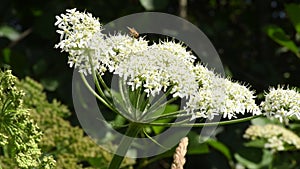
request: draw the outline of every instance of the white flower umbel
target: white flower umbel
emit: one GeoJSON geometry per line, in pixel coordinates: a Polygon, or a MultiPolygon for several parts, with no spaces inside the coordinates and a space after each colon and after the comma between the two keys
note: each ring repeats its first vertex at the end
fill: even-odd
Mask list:
{"type": "Polygon", "coordinates": [[[187,105],[186,109],[194,114],[194,118],[207,118],[211,120],[216,116],[222,115],[224,119],[225,118],[231,119],[232,118],[237,118],[236,114],[243,114],[246,112],[250,112],[254,115],[257,115],[261,113],[259,107],[255,103],[254,97],[254,92],[250,91],[247,87],[236,82],[233,82],[229,80],[216,75],[205,67],[201,65],[197,65],[194,70],[198,78],[197,79],[200,87],[196,94],[192,96],[187,105]]]}
{"type": "Polygon", "coordinates": [[[54,46],[55,48],[59,48],[63,51],[69,53],[69,58],[68,62],[71,68],[72,67],[78,68],[80,72],[86,73],[91,73],[91,68],[90,63],[93,63],[94,68],[98,70],[103,70],[97,62],[99,61],[97,53],[99,53],[99,49],[102,52],[106,47],[103,37],[105,36],[101,33],[102,27],[99,21],[95,18],[89,13],[82,12],[76,11],[75,7],[74,9],[73,9],[66,10],[66,14],[61,14],[60,16],[56,16],[57,21],[56,21],[55,25],[59,28],[56,32],[60,34],[60,42],[54,46]],[[97,52],[94,50],[97,49],[97,52]]]}
{"type": "Polygon", "coordinates": [[[127,59],[135,53],[137,52],[141,52],[147,50],[148,46],[148,41],[147,41],[142,38],[141,37],[137,39],[132,37],[125,34],[117,33],[118,34],[108,36],[105,40],[107,46],[105,54],[104,52],[100,57],[101,63],[108,68],[110,72],[114,72],[118,67],[120,63],[127,59]]]}
{"type": "MultiPolygon", "coordinates": [[[[195,64],[196,57],[190,52],[186,48],[182,43],[177,43],[170,41],[155,43],[151,46],[144,38],[138,38],[118,33],[111,35],[104,35],[102,32],[102,27],[98,20],[88,13],[82,13],[72,9],[61,15],[56,17],[58,21],[54,24],[59,28],[57,31],[60,35],[60,41],[55,47],[69,53],[69,58],[68,62],[70,66],[79,69],[83,81],[91,92],[96,96],[98,100],[114,112],[120,114],[124,112],[123,117],[128,118],[129,126],[126,132],[130,137],[123,137],[116,152],[122,152],[128,149],[132,140],[131,138],[136,136],[145,125],[142,123],[137,123],[130,119],[139,120],[149,120],[149,124],[156,125],[162,125],[159,123],[152,123],[153,118],[168,118],[173,119],[185,111],[189,113],[184,121],[189,119],[191,116],[195,118],[207,118],[211,120],[216,116],[221,116],[229,119],[237,117],[237,114],[243,114],[250,111],[253,115],[260,114],[260,108],[255,104],[254,97],[254,93],[245,86],[216,75],[205,67],[199,64],[195,64]],[[122,101],[118,101],[114,103],[106,95],[115,93],[105,83],[101,76],[97,76],[108,72],[120,77],[119,86],[122,101]],[[187,101],[184,110],[179,110],[168,114],[158,115],[158,110],[162,109],[165,105],[174,102],[177,98],[181,98],[181,101],[187,101]],[[92,74],[97,88],[97,92],[91,88],[82,74],[92,74]],[[165,92],[165,96],[172,96],[175,98],[166,97],[162,97],[152,102],[152,96],[156,96],[160,97],[161,91],[165,92]],[[120,84],[124,81],[133,92],[128,92],[124,83],[120,84]],[[117,108],[117,104],[123,107],[117,108]],[[170,100],[165,102],[165,98],[170,100]],[[148,98],[144,97],[146,94],[148,98]]],[[[110,164],[109,168],[119,168],[123,159],[119,155],[115,155],[110,164]]],[[[181,125],[179,121],[170,124],[176,124],[181,125]]],[[[203,122],[197,126],[204,126],[203,122]]],[[[166,126],[169,124],[161,123],[166,126]]]]}
{"type": "Polygon", "coordinates": [[[273,150],[271,151],[279,151],[290,150],[286,148],[291,148],[291,146],[296,149],[300,149],[300,138],[296,134],[289,130],[277,125],[271,124],[270,124],[262,126],[254,125],[251,126],[245,131],[244,138],[252,140],[260,139],[264,139],[266,142],[263,147],[273,150]]]}
{"type": "Polygon", "coordinates": [[[205,67],[199,64],[195,66],[195,61],[196,57],[181,44],[170,41],[162,42],[149,46],[147,41],[142,38],[137,39],[130,36],[119,33],[112,35],[104,35],[102,32],[102,27],[98,20],[88,13],[84,12],[79,12],[74,9],[70,9],[64,14],[56,17],[58,21],[54,24],[59,28],[57,31],[60,35],[60,42],[55,47],[69,53],[69,61],[70,67],[74,67],[86,75],[92,73],[92,68],[102,76],[108,70],[112,73],[124,78],[133,91],[141,87],[147,94],[153,96],[162,91],[166,92],[168,88],[172,90],[168,91],[175,97],[186,98],[188,101],[185,109],[196,118],[204,118],[213,119],[215,115],[221,115],[225,118],[237,118],[236,114],[243,114],[246,112],[251,112],[255,115],[260,113],[259,109],[255,104],[253,92],[246,87],[242,85],[216,75],[205,67]]]}
{"type": "Polygon", "coordinates": [[[277,89],[273,88],[270,88],[270,92],[265,95],[265,101],[261,103],[261,107],[262,109],[268,117],[273,117],[279,119],[280,122],[287,121],[292,118],[295,117],[299,120],[300,120],[300,93],[295,90],[296,89],[283,89],[283,87],[278,87],[277,89]]]}
{"type": "Polygon", "coordinates": [[[193,64],[190,60],[190,56],[179,56],[174,54],[175,49],[171,50],[166,50],[162,49],[165,44],[155,44],[147,48],[149,49],[130,54],[130,58],[124,60],[119,66],[114,73],[124,78],[132,88],[134,90],[142,86],[146,90],[144,90],[148,95],[155,95],[161,91],[166,91],[167,87],[172,87],[171,94],[175,97],[179,96],[180,98],[187,97],[197,91],[198,85],[196,82],[194,74],[192,72],[193,64]]]}
{"type": "Polygon", "coordinates": [[[188,63],[190,62],[194,63],[196,58],[190,51],[187,51],[186,47],[181,43],[177,43],[173,41],[161,41],[159,42],[161,43],[153,45],[160,50],[168,51],[172,53],[179,58],[183,59],[184,63],[188,63]]]}
{"type": "MultiPolygon", "coordinates": [[[[196,58],[189,50],[188,52],[185,46],[184,46],[180,43],[176,43],[173,41],[161,41],[160,43],[152,45],[149,50],[159,50],[164,51],[170,55],[172,56],[167,59],[166,58],[162,58],[164,65],[165,70],[170,73],[170,80],[172,85],[172,89],[171,94],[172,92],[174,98],[178,96],[181,98],[188,97],[196,92],[199,86],[198,85],[195,74],[193,73],[194,63],[196,58]],[[173,61],[171,60],[174,59],[173,61]]],[[[164,86],[164,89],[166,89],[166,86],[164,86]]]]}

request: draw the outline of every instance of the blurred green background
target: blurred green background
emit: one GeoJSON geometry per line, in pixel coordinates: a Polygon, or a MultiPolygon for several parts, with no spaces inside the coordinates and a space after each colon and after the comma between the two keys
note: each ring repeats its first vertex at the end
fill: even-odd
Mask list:
{"type": "MultiPolygon", "coordinates": [[[[61,0],[41,1],[30,0],[26,1],[14,0],[1,0],[0,11],[0,67],[12,69],[14,74],[20,78],[30,76],[44,86],[49,100],[56,98],[66,104],[72,111],[72,95],[71,91],[72,71],[67,64],[67,55],[54,48],[55,44],[59,41],[59,36],[55,32],[55,16],[65,12],[65,9],[76,8],[81,11],[85,10],[100,18],[100,21],[104,24],[120,17],[138,12],[155,11],[167,13],[183,17],[200,28],[208,37],[217,50],[225,68],[226,74],[236,80],[250,84],[257,94],[261,93],[270,86],[280,84],[299,87],[300,67],[300,60],[295,53],[289,51],[289,48],[278,45],[275,41],[268,37],[269,25],[278,25],[285,31],[288,38],[292,39],[299,45],[299,37],[285,10],[285,4],[300,3],[300,1],[284,0],[181,0],[88,0],[84,1],[76,0],[65,1],[61,0]]],[[[200,164],[205,168],[214,167],[227,168],[226,158],[217,152],[207,155],[202,155],[190,157],[186,168],[191,168],[200,164]]],[[[242,138],[233,137],[237,132],[240,136],[247,124],[226,126],[218,137],[232,150],[237,149],[236,143],[242,138]]],[[[78,125],[75,114],[69,119],[73,125],[78,125]]]]}

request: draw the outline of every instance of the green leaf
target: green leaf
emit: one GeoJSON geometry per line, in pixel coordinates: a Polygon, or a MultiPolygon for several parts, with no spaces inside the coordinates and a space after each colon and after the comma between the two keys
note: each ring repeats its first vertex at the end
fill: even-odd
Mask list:
{"type": "Polygon", "coordinates": [[[273,156],[272,152],[264,149],[263,151],[263,155],[261,160],[260,163],[256,163],[249,160],[243,157],[238,154],[234,154],[235,159],[241,164],[245,166],[250,169],[260,169],[268,167],[270,164],[271,166],[271,164],[273,160],[273,156]]]}
{"type": "Polygon", "coordinates": [[[149,11],[163,9],[169,4],[169,0],[140,0],[141,5],[147,10],[149,11]]]}
{"type": "MultiPolygon", "coordinates": [[[[177,111],[179,107],[177,106],[179,105],[172,104],[168,104],[170,105],[166,105],[164,112],[161,114],[166,114],[177,111]]],[[[162,132],[166,127],[162,126],[152,126],[152,128],[155,134],[158,134],[162,132]]],[[[154,122],[159,123],[167,123],[171,121],[173,119],[160,119],[162,120],[157,120],[154,122]]]]}
{"type": "Polygon", "coordinates": [[[125,122],[126,124],[126,119],[121,116],[122,115],[117,115],[115,119],[111,124],[114,129],[117,128],[118,128],[121,127],[119,128],[124,127],[125,122]]]}
{"type": "Polygon", "coordinates": [[[207,143],[206,142],[202,143],[199,142],[199,137],[200,137],[198,133],[192,131],[188,134],[189,142],[187,149],[188,149],[187,154],[191,155],[196,154],[204,154],[209,153],[209,148],[207,143]]]}
{"type": "Polygon", "coordinates": [[[167,104],[163,113],[164,114],[166,114],[174,112],[178,110],[179,108],[180,107],[176,104],[168,104],[168,106],[167,104]]]}
{"type": "Polygon", "coordinates": [[[273,153],[271,151],[264,149],[263,151],[263,155],[262,160],[260,164],[262,167],[267,166],[268,166],[272,163],[273,159],[273,153]]]}
{"type": "Polygon", "coordinates": [[[257,140],[253,140],[248,142],[244,144],[246,147],[253,147],[260,148],[264,148],[264,146],[266,142],[267,141],[265,141],[261,139],[255,139],[257,140]]]}
{"type": "Polygon", "coordinates": [[[232,157],[230,151],[223,143],[216,140],[210,139],[208,141],[207,139],[207,144],[215,149],[219,151],[230,161],[232,161],[232,157]]]}
{"type": "Polygon", "coordinates": [[[300,33],[300,6],[299,4],[286,4],[285,7],[285,9],[289,18],[293,24],[297,32],[300,33]]]}
{"type": "Polygon", "coordinates": [[[7,26],[1,26],[0,29],[0,37],[5,37],[12,41],[16,40],[20,37],[20,33],[16,31],[16,30],[11,27],[7,26]]]}
{"type": "Polygon", "coordinates": [[[296,45],[288,36],[284,31],[284,30],[277,26],[273,25],[266,27],[265,30],[268,36],[273,40],[282,46],[286,48],[294,53],[300,58],[300,55],[298,47],[296,45]]]}
{"type": "MultiPolygon", "coordinates": [[[[166,127],[162,126],[152,126],[152,128],[154,132],[156,135],[162,132],[166,127]]],[[[171,121],[171,119],[160,119],[162,120],[157,120],[154,122],[161,123],[167,123],[171,121]]]]}
{"type": "Polygon", "coordinates": [[[245,166],[250,169],[259,169],[260,167],[259,165],[244,158],[238,154],[234,154],[235,159],[241,164],[244,166],[245,166]]]}

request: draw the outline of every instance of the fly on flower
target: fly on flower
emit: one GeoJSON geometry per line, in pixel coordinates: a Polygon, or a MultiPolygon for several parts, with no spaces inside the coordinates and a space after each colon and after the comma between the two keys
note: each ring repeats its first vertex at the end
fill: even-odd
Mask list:
{"type": "Polygon", "coordinates": [[[130,35],[135,38],[138,38],[139,37],[139,33],[133,28],[127,27],[129,30],[130,35]]]}

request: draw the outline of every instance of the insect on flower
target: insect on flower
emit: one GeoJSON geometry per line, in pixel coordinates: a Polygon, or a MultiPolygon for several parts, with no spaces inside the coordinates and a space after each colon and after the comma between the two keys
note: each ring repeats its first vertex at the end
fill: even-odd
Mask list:
{"type": "Polygon", "coordinates": [[[139,33],[133,28],[127,27],[129,30],[130,35],[135,38],[138,38],[139,37],[139,33]]]}

